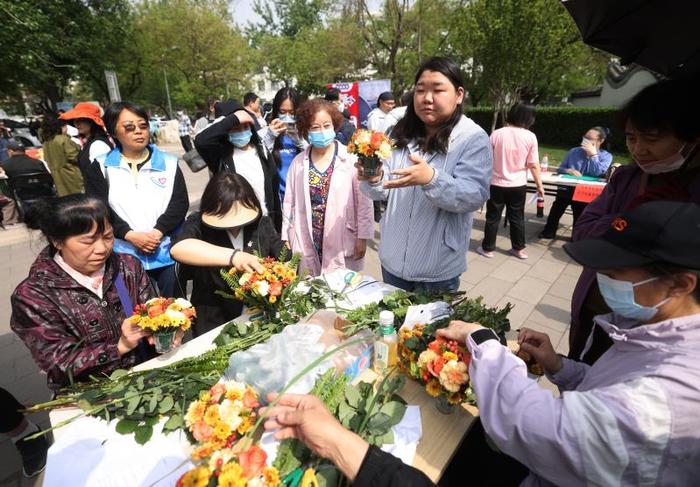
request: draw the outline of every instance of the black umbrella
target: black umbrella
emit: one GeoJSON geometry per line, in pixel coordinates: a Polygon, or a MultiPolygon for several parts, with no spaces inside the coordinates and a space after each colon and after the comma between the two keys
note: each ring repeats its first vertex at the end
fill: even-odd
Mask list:
{"type": "Polygon", "coordinates": [[[576,23],[585,43],[621,58],[622,64],[636,63],[667,77],[677,77],[681,75],[700,72],[700,0],[561,0],[576,23]]]}

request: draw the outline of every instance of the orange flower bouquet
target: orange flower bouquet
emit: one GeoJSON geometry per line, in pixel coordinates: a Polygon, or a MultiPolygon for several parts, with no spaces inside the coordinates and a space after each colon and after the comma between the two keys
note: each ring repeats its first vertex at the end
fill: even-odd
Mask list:
{"type": "Polygon", "coordinates": [[[296,271],[299,261],[299,256],[295,254],[289,262],[282,262],[270,257],[264,258],[260,261],[265,270],[261,273],[254,272],[239,273],[234,267],[228,271],[222,270],[221,274],[233,293],[233,296],[224,294],[244,302],[250,307],[261,311],[266,321],[273,321],[285,297],[300,280],[296,271]]]}
{"type": "Polygon", "coordinates": [[[258,417],[257,410],[260,406],[259,398],[254,389],[247,385],[236,381],[227,381],[213,385],[209,390],[200,392],[199,398],[190,404],[184,419],[188,431],[196,443],[191,456],[198,464],[195,468],[185,473],[177,482],[177,487],[238,485],[249,487],[270,487],[279,485],[279,474],[275,468],[266,466],[267,455],[258,445],[250,444],[249,440],[241,441],[245,435],[252,430],[258,417]]]}
{"type": "Polygon", "coordinates": [[[364,175],[370,177],[379,175],[378,170],[382,160],[387,160],[391,155],[393,144],[391,140],[386,134],[365,129],[359,129],[354,134],[350,142],[347,147],[348,152],[356,155],[363,165],[364,175]]]}
{"type": "Polygon", "coordinates": [[[474,402],[469,382],[468,368],[470,361],[470,355],[464,346],[455,341],[438,338],[428,344],[424,334],[426,326],[418,324],[411,329],[405,327],[400,330],[398,351],[400,368],[411,377],[425,384],[428,394],[438,399],[437,406],[440,411],[447,413],[451,412],[454,405],[466,402],[474,402]]]}
{"type": "Polygon", "coordinates": [[[192,320],[196,318],[196,310],[188,300],[181,298],[170,298],[156,297],[134,307],[134,313],[130,318],[130,322],[145,330],[153,332],[155,340],[155,345],[157,353],[164,353],[171,350],[178,330],[185,331],[191,327],[192,320]]]}

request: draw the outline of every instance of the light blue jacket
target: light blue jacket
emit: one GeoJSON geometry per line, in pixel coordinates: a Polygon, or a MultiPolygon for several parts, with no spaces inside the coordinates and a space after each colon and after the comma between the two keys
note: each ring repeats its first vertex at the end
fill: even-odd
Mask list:
{"type": "MultiPolygon", "coordinates": [[[[374,200],[388,200],[388,206],[381,223],[381,238],[379,246],[379,254],[382,266],[391,273],[405,280],[419,282],[433,282],[451,279],[463,273],[467,267],[467,253],[473,219],[472,212],[480,208],[489,199],[489,187],[492,174],[492,147],[487,133],[469,118],[463,116],[450,135],[447,154],[436,153],[423,155],[436,172],[431,182],[421,187],[417,186],[386,190],[381,183],[374,185],[365,182],[361,183],[361,190],[374,200]]],[[[408,155],[418,151],[414,143],[405,148],[395,150],[384,168],[384,180],[393,179],[391,171],[412,166],[408,155]]]]}

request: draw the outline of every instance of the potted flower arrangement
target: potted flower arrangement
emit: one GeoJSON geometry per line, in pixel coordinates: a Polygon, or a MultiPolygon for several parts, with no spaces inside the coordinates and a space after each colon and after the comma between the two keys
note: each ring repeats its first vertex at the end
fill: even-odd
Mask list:
{"type": "Polygon", "coordinates": [[[439,337],[428,344],[426,349],[422,345],[424,337],[425,325],[416,325],[412,330],[405,327],[400,330],[398,353],[399,357],[399,367],[411,377],[423,383],[428,394],[437,398],[436,407],[445,414],[452,413],[455,405],[473,401],[469,380],[468,370],[470,359],[470,355],[464,346],[455,341],[449,340],[439,337]]]}
{"type": "Polygon", "coordinates": [[[276,317],[277,312],[288,292],[295,287],[299,280],[296,270],[299,262],[299,256],[295,254],[289,262],[282,262],[270,257],[263,258],[260,261],[265,270],[261,273],[255,272],[240,273],[235,268],[220,271],[222,276],[233,292],[232,296],[228,294],[218,291],[225,296],[232,297],[244,302],[250,307],[261,312],[267,321],[272,321],[276,317]]]}
{"type": "Polygon", "coordinates": [[[196,318],[196,310],[188,300],[181,298],[169,298],[157,297],[149,300],[145,303],[135,306],[134,313],[130,319],[132,323],[145,330],[152,331],[155,339],[155,348],[158,353],[165,353],[172,349],[178,331],[185,331],[191,327],[192,320],[196,318]]]}
{"type": "Polygon", "coordinates": [[[378,170],[381,162],[380,159],[387,160],[391,154],[393,143],[386,134],[365,129],[358,129],[354,134],[350,142],[347,147],[348,152],[356,155],[362,164],[365,176],[373,177],[379,175],[378,170]]]}

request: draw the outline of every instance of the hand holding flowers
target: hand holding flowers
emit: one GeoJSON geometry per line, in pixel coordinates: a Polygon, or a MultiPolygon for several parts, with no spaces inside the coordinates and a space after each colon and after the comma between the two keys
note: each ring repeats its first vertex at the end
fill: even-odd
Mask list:
{"type": "MultiPolygon", "coordinates": [[[[185,331],[191,327],[192,321],[196,316],[195,308],[188,300],[181,298],[169,298],[157,297],[149,300],[145,303],[135,306],[134,313],[128,320],[130,324],[136,326],[142,330],[141,336],[155,335],[155,337],[149,337],[149,342],[155,343],[158,353],[168,352],[174,346],[178,346],[185,331]]],[[[128,327],[126,336],[136,338],[139,334],[128,327]]],[[[123,324],[122,332],[125,332],[123,324]]],[[[135,343],[132,348],[136,347],[135,343]]]]}
{"type": "Polygon", "coordinates": [[[386,160],[390,157],[393,146],[392,142],[384,133],[372,131],[364,129],[359,129],[354,134],[350,142],[347,147],[349,153],[357,155],[359,160],[356,165],[360,179],[373,182],[381,178],[382,173],[381,168],[381,160],[386,160]]]}

